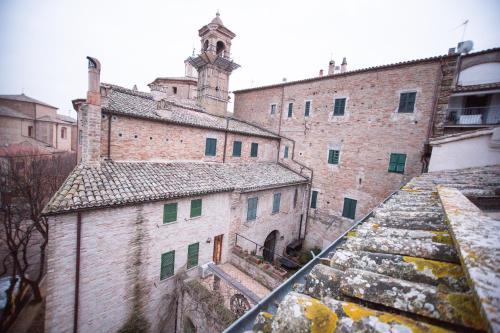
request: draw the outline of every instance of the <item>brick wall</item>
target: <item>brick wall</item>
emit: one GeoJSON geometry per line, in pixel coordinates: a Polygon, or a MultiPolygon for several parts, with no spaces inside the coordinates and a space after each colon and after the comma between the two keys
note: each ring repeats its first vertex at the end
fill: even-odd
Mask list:
{"type": "MultiPolygon", "coordinates": [[[[341,216],[345,197],[357,200],[356,219],[360,218],[389,194],[421,171],[421,158],[429,127],[440,66],[438,61],[353,74],[343,75],[303,83],[239,92],[235,94],[235,117],[248,121],[275,131],[279,129],[280,110],[281,114],[281,125],[280,134],[295,141],[294,159],[314,169],[313,190],[319,191],[317,213],[311,209],[311,223],[315,224],[315,214],[323,220],[317,233],[308,236],[317,245],[320,238],[333,239],[340,229],[345,229],[345,223],[332,220],[341,216]],[[417,91],[415,111],[409,114],[397,113],[400,92],[417,91]],[[407,155],[405,174],[388,173],[389,158],[391,153],[403,153],[407,155]],[[347,98],[345,116],[333,117],[334,98],[347,98]],[[329,149],[340,150],[340,161],[338,165],[328,165],[327,160],[329,149]],[[304,117],[304,105],[306,100],[311,100],[310,117],[304,117]],[[290,102],[294,103],[292,118],[287,118],[287,109],[290,102]],[[276,115],[270,115],[271,103],[277,103],[276,115]]],[[[280,147],[280,158],[282,158],[284,147],[280,147]]]]}

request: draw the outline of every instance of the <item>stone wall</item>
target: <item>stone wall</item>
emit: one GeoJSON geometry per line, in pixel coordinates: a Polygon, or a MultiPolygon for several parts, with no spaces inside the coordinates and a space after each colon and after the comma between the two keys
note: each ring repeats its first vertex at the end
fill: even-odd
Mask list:
{"type": "Polygon", "coordinates": [[[236,267],[244,272],[258,282],[267,288],[273,290],[279,286],[283,281],[283,279],[280,279],[264,272],[262,268],[255,264],[249,261],[234,253],[230,253],[230,262],[236,267]]]}

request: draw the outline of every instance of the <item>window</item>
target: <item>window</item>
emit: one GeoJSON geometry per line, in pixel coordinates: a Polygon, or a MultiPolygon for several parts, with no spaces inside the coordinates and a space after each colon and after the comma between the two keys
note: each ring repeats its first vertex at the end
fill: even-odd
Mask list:
{"type": "Polygon", "coordinates": [[[289,148],[290,147],[286,146],[284,148],[284,158],[287,159],[288,157],[289,148]]]}
{"type": "Polygon", "coordinates": [[[175,252],[176,251],[171,251],[169,252],[163,253],[161,257],[161,265],[160,280],[161,280],[165,279],[174,275],[175,252]]]}
{"type": "Polygon", "coordinates": [[[400,99],[398,111],[400,113],[412,113],[414,110],[416,96],[416,92],[409,92],[405,93],[401,93],[400,95],[400,99]]]}
{"type": "Polygon", "coordinates": [[[306,101],[305,104],[304,116],[309,118],[310,112],[311,101],[306,101]]]}
{"type": "Polygon", "coordinates": [[[404,173],[406,158],[406,154],[391,153],[390,158],[389,167],[388,171],[390,172],[399,173],[404,173]]]}
{"type": "Polygon", "coordinates": [[[334,111],[333,115],[336,116],[343,116],[345,111],[346,98],[336,98],[334,104],[334,111]]]}
{"type": "Polygon", "coordinates": [[[276,104],[271,104],[271,115],[277,114],[276,113],[276,104]]]}
{"type": "Polygon", "coordinates": [[[279,213],[280,207],[281,193],[275,193],[273,196],[273,203],[272,214],[274,214],[279,213]]]}
{"type": "Polygon", "coordinates": [[[288,118],[291,118],[293,114],[293,103],[289,103],[288,106],[288,118]]]}
{"type": "Polygon", "coordinates": [[[29,137],[33,137],[33,126],[28,126],[28,135],[29,137]]]}
{"type": "Polygon", "coordinates": [[[257,157],[258,155],[258,143],[251,143],[251,148],[250,157],[257,157]]]}
{"type": "Polygon", "coordinates": [[[202,199],[194,199],[196,200],[191,200],[191,204],[190,215],[191,218],[199,216],[201,216],[202,212],[202,199]]]}
{"type": "Polygon", "coordinates": [[[163,216],[163,222],[164,224],[173,222],[177,220],[177,203],[169,203],[171,204],[166,204],[164,205],[163,216]]]}
{"type": "Polygon", "coordinates": [[[315,209],[316,207],[317,209],[317,203],[318,191],[312,191],[311,200],[311,205],[310,207],[315,209]]]}
{"type": "Polygon", "coordinates": [[[348,198],[344,198],[344,204],[343,209],[342,216],[350,219],[354,219],[355,217],[355,215],[357,200],[352,199],[348,198]]]}
{"type": "Polygon", "coordinates": [[[241,152],[242,142],[240,141],[234,141],[233,144],[233,151],[232,156],[235,157],[239,157],[241,156],[241,152]]]}
{"type": "Polygon", "coordinates": [[[296,188],[294,192],[293,203],[293,208],[296,208],[298,195],[298,189],[296,188]]]}
{"type": "Polygon", "coordinates": [[[187,269],[194,267],[198,265],[199,249],[199,243],[193,243],[195,244],[190,244],[188,247],[187,267],[187,269]]]}
{"type": "Polygon", "coordinates": [[[338,164],[339,162],[339,154],[340,154],[339,150],[329,150],[328,159],[328,164],[338,164]]]}
{"type": "Polygon", "coordinates": [[[217,139],[212,138],[208,138],[206,139],[205,156],[216,156],[216,151],[217,139]]]}
{"type": "Polygon", "coordinates": [[[258,202],[258,198],[256,197],[252,198],[250,198],[248,199],[247,208],[247,221],[256,220],[258,202]]]}
{"type": "Polygon", "coordinates": [[[61,139],[65,139],[66,137],[67,132],[67,128],[66,127],[62,127],[61,130],[61,139]]]}
{"type": "Polygon", "coordinates": [[[173,87],[172,90],[173,90],[173,94],[177,94],[177,87],[173,87]]]}

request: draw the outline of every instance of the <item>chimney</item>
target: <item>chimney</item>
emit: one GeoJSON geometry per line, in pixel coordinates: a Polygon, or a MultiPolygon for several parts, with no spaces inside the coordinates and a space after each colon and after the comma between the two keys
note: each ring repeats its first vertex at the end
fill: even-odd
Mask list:
{"type": "Polygon", "coordinates": [[[448,53],[448,55],[453,55],[457,52],[456,51],[455,47],[451,47],[453,48],[449,48],[448,53]]]}
{"type": "Polygon", "coordinates": [[[347,70],[347,66],[346,57],[344,57],[342,62],[341,65],[341,73],[345,73],[347,70]]]}
{"type": "Polygon", "coordinates": [[[333,75],[335,71],[335,62],[334,60],[330,60],[328,70],[328,75],[333,75]]]}
{"type": "Polygon", "coordinates": [[[323,77],[323,69],[320,69],[319,73],[319,77],[323,77]]]}
{"type": "Polygon", "coordinates": [[[101,66],[98,60],[91,57],[87,57],[88,61],[88,90],[86,103],[80,108],[81,112],[81,123],[79,124],[81,132],[81,163],[89,165],[99,165],[101,152],[100,142],[101,136],[101,104],[100,81],[100,74],[101,66]]]}

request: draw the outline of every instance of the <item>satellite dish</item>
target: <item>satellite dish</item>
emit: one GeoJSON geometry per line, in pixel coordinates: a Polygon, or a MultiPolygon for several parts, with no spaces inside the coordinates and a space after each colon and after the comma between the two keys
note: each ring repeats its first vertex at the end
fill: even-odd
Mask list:
{"type": "Polygon", "coordinates": [[[460,54],[464,53],[466,54],[470,52],[473,48],[473,42],[470,40],[466,41],[465,41],[458,43],[457,48],[457,53],[461,53],[460,54]]]}

